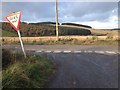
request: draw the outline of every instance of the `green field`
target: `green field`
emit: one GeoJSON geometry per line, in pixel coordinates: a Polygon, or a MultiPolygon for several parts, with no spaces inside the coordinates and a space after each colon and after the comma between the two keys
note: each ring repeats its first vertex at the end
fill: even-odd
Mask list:
{"type": "Polygon", "coordinates": [[[12,32],[8,31],[2,30],[2,36],[5,37],[10,37],[17,36],[17,31],[16,34],[12,32]]]}

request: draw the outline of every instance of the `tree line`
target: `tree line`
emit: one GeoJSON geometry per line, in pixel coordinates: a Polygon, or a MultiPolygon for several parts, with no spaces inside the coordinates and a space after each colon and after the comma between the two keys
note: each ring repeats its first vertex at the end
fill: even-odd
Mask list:
{"type": "MultiPolygon", "coordinates": [[[[33,23],[28,24],[24,22],[21,22],[20,27],[20,32],[22,36],[52,36],[56,35],[56,30],[55,26],[50,24],[50,21],[49,24],[43,23],[35,23],[37,24],[33,23]]],[[[59,26],[59,35],[90,35],[91,33],[91,31],[90,30],[77,28],[65,27],[59,26]]],[[[12,28],[8,22],[2,22],[2,30],[10,31],[11,32],[16,33],[16,31],[12,28]]],[[[55,24],[54,22],[53,24],[55,24]]]]}

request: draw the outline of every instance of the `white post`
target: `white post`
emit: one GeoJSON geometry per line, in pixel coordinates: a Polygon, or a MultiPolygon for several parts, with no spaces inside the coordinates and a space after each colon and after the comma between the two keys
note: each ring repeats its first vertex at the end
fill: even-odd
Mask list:
{"type": "Polygon", "coordinates": [[[56,0],[56,33],[57,41],[59,39],[58,30],[58,0],[56,0]]]}
{"type": "Polygon", "coordinates": [[[24,49],[23,44],[20,33],[19,29],[18,32],[17,30],[18,34],[21,45],[24,56],[26,59],[26,54],[24,49]]]}

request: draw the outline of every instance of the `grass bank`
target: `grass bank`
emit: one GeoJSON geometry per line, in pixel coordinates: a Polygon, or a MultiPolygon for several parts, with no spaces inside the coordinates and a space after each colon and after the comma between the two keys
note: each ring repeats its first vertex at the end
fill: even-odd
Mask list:
{"type": "Polygon", "coordinates": [[[49,81],[50,77],[55,71],[54,67],[54,63],[47,59],[36,55],[27,55],[27,56],[26,60],[20,53],[12,52],[11,52],[7,50],[3,50],[2,54],[3,54],[2,64],[3,68],[2,73],[2,84],[3,88],[41,88],[45,87],[46,83],[49,81]]]}

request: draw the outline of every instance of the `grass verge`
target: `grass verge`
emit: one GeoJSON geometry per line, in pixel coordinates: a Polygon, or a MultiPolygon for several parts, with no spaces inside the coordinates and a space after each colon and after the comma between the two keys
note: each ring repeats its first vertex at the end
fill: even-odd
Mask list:
{"type": "Polygon", "coordinates": [[[3,54],[4,64],[2,72],[2,84],[3,88],[41,88],[45,87],[46,84],[49,80],[51,75],[55,72],[54,67],[54,63],[47,59],[36,55],[28,55],[26,59],[24,59],[24,57],[20,54],[16,53],[12,53],[8,51],[9,54],[8,57],[5,56],[7,51],[5,50],[3,50],[3,54]],[[10,63],[5,63],[5,62],[9,62],[10,63]]]}
{"type": "MultiPolygon", "coordinates": [[[[72,39],[59,39],[58,41],[56,40],[51,40],[43,41],[39,41],[25,42],[24,40],[24,44],[27,44],[30,45],[28,44],[33,45],[118,45],[119,41],[120,40],[95,40],[97,39],[89,40],[84,40],[80,41],[82,40],[72,39]]],[[[3,42],[3,44],[19,44],[19,42],[3,42]]]]}

